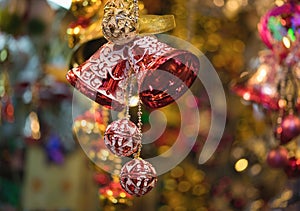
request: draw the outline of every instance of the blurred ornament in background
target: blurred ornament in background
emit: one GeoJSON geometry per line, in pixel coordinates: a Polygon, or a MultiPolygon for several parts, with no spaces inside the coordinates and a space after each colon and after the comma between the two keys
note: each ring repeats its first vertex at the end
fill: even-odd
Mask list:
{"type": "Polygon", "coordinates": [[[108,173],[103,171],[102,169],[96,168],[95,167],[95,172],[93,177],[95,182],[96,183],[99,188],[100,186],[100,188],[105,186],[111,182],[111,179],[108,173]]]}
{"type": "Polygon", "coordinates": [[[279,137],[281,144],[285,144],[300,135],[300,118],[294,114],[290,114],[288,115],[283,117],[281,124],[276,128],[276,134],[274,135],[279,136],[279,137]]]}
{"type": "Polygon", "coordinates": [[[280,82],[283,78],[283,74],[281,72],[281,68],[277,63],[272,51],[267,50],[260,52],[259,60],[259,65],[256,71],[252,73],[245,72],[241,74],[241,78],[233,81],[231,85],[231,89],[234,93],[243,98],[243,100],[248,101],[259,104],[267,109],[275,110],[279,110],[278,104],[279,98],[278,87],[280,82]]]}
{"type": "Polygon", "coordinates": [[[283,168],[287,165],[289,161],[288,160],[288,150],[284,147],[280,146],[268,152],[267,157],[267,161],[268,165],[272,167],[273,168],[283,168]]]}
{"type": "MultiPolygon", "coordinates": [[[[293,49],[294,46],[297,46],[297,50],[299,47],[299,38],[300,20],[299,22],[300,16],[300,5],[298,5],[298,2],[292,1],[286,3],[281,6],[275,7],[270,10],[262,17],[260,22],[258,26],[258,30],[261,38],[268,48],[272,49],[274,53],[281,61],[284,60],[293,49]]],[[[295,51],[293,57],[299,57],[297,51],[295,51]]]]}
{"type": "Polygon", "coordinates": [[[9,123],[13,123],[15,120],[15,113],[14,106],[10,97],[4,97],[6,98],[2,99],[2,105],[0,105],[0,111],[1,113],[0,122],[1,124],[1,120],[9,123]]]}

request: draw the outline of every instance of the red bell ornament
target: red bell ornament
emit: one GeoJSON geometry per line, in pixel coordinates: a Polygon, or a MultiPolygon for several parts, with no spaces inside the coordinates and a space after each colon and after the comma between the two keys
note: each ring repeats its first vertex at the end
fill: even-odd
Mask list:
{"type": "Polygon", "coordinates": [[[133,154],[138,151],[139,146],[140,148],[141,142],[140,133],[138,128],[134,123],[129,120],[125,118],[121,119],[113,122],[107,127],[104,138],[104,141],[107,147],[110,151],[116,155],[123,157],[129,156],[133,154]]]}
{"type": "Polygon", "coordinates": [[[281,144],[285,144],[292,140],[294,138],[295,138],[300,135],[300,119],[299,117],[294,115],[295,114],[290,114],[284,117],[283,117],[282,121],[280,125],[276,130],[276,132],[279,136],[281,143],[281,144]]]}
{"type": "Polygon", "coordinates": [[[244,100],[256,103],[268,109],[277,110],[279,109],[278,102],[280,98],[279,94],[277,89],[281,80],[282,80],[284,76],[271,51],[263,51],[259,58],[260,64],[256,70],[252,73],[246,73],[241,76],[241,78],[235,81],[231,85],[231,90],[236,94],[244,99],[244,100]]]}
{"type": "Polygon", "coordinates": [[[142,159],[138,158],[137,158],[128,162],[122,167],[120,175],[120,182],[123,189],[128,193],[132,195],[139,196],[137,197],[142,196],[151,191],[154,186],[155,188],[155,186],[157,182],[157,177],[156,172],[153,166],[148,162],[142,159]]]}
{"type": "Polygon", "coordinates": [[[130,74],[136,77],[139,83],[141,101],[147,106],[151,108],[157,108],[165,106],[171,103],[185,93],[186,90],[191,86],[195,79],[199,70],[199,59],[193,54],[187,51],[175,49],[164,43],[158,41],[157,37],[151,36],[136,37],[132,42],[120,46],[110,42],[101,47],[85,62],[77,67],[71,69],[67,75],[67,80],[77,89],[91,99],[102,105],[115,110],[122,110],[125,106],[125,99],[124,97],[127,86],[127,80],[130,74]]]}

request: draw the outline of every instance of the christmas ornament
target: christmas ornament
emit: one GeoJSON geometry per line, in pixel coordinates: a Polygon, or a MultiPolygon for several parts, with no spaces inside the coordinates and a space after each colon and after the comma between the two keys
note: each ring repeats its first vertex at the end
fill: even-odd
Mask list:
{"type": "Polygon", "coordinates": [[[128,162],[122,167],[120,175],[120,181],[121,185],[124,189],[128,193],[132,195],[139,196],[137,197],[144,195],[150,191],[151,191],[154,186],[156,185],[157,179],[156,172],[152,165],[146,161],[142,159],[137,158],[128,162]]]}
{"type": "Polygon", "coordinates": [[[112,42],[118,45],[122,45],[127,43],[131,41],[136,37],[138,28],[138,12],[139,8],[138,7],[137,0],[130,1],[126,0],[117,0],[115,1],[108,1],[104,9],[104,15],[102,23],[102,29],[104,36],[107,40],[112,42]]]}
{"type": "Polygon", "coordinates": [[[269,165],[270,166],[274,168],[281,168],[285,167],[288,163],[288,152],[286,148],[282,147],[278,147],[268,152],[267,158],[267,162],[269,165]]]}
{"type": "Polygon", "coordinates": [[[294,1],[288,1],[281,6],[273,8],[266,13],[261,19],[258,29],[262,40],[271,51],[264,55],[264,62],[254,74],[249,77],[234,84],[232,90],[247,101],[251,101],[264,106],[267,112],[273,112],[273,119],[275,120],[273,125],[274,131],[275,144],[279,146],[268,152],[267,161],[270,166],[276,168],[284,168],[286,173],[290,177],[295,177],[300,176],[297,169],[298,163],[297,159],[293,157],[289,158],[290,151],[283,146],[290,142],[300,135],[300,120],[297,113],[299,105],[299,77],[297,73],[299,53],[299,33],[300,7],[298,2],[294,1]]]}
{"type": "MultiPolygon", "coordinates": [[[[108,1],[105,7],[104,19],[102,23],[106,39],[113,41],[104,45],[85,62],[79,66],[70,70],[67,75],[67,80],[76,88],[81,92],[93,100],[111,109],[121,110],[125,107],[124,102],[124,87],[130,71],[133,71],[135,76],[140,82],[139,86],[141,99],[144,104],[152,108],[164,107],[181,96],[191,85],[195,79],[199,68],[199,62],[196,56],[186,51],[174,49],[166,44],[159,42],[155,37],[149,36],[145,36],[141,37],[137,35],[138,29],[137,30],[138,13],[136,1],[118,1],[116,2],[108,1]],[[128,19],[133,19],[132,26],[124,25],[128,19]],[[169,73],[169,77],[163,76],[157,77],[159,73],[169,73]],[[114,8],[120,8],[120,14],[114,12],[114,8]],[[123,27],[131,27],[122,33],[123,27]],[[152,81],[155,77],[156,81],[152,81]]],[[[165,25],[160,22],[159,24],[165,25]]]]}
{"type": "Polygon", "coordinates": [[[267,12],[261,19],[259,26],[258,24],[259,33],[263,42],[271,49],[273,49],[275,54],[279,55],[279,59],[285,59],[287,55],[291,52],[293,46],[295,45],[299,46],[299,30],[300,24],[299,20],[300,16],[300,6],[294,1],[286,3],[279,7],[276,7],[267,12]]]}
{"type": "Polygon", "coordinates": [[[279,97],[278,88],[280,82],[283,78],[280,67],[277,63],[272,51],[267,50],[260,52],[259,61],[260,64],[255,72],[251,73],[246,72],[242,74],[240,79],[232,82],[231,86],[231,90],[236,94],[244,99],[244,100],[253,102],[263,106],[268,109],[277,110],[279,109],[278,104],[279,97]]]}
{"type": "Polygon", "coordinates": [[[126,79],[128,78],[131,66],[133,68],[135,77],[139,78],[140,96],[143,103],[149,107],[154,108],[162,107],[171,103],[185,93],[185,92],[192,84],[196,77],[199,66],[199,62],[196,56],[186,51],[174,49],[165,44],[160,42],[154,37],[148,36],[139,37],[129,44],[117,47],[112,43],[108,43],[103,46],[87,61],[76,68],[71,69],[68,73],[67,79],[74,87],[87,96],[100,104],[112,109],[121,111],[124,107],[124,92],[126,79]]]}
{"type": "MultiPolygon", "coordinates": [[[[105,5],[102,23],[102,32],[108,42],[101,47],[84,62],[80,64],[71,63],[71,68],[67,74],[67,79],[72,86],[94,101],[108,108],[119,111],[126,110],[125,117],[111,123],[106,129],[104,141],[108,149],[114,154],[121,157],[133,155],[134,159],[123,166],[120,175],[120,179],[122,186],[128,193],[138,196],[144,195],[153,188],[157,180],[155,171],[151,164],[140,158],[142,138],[141,103],[151,108],[157,108],[165,106],[182,96],[193,83],[199,70],[199,61],[197,57],[188,51],[176,49],[159,41],[156,37],[148,35],[149,34],[160,33],[174,28],[174,16],[139,16],[138,0],[121,0],[113,1],[109,0],[105,5]],[[129,107],[132,97],[137,98],[138,110],[138,121],[137,125],[130,121],[129,107]],[[140,34],[147,34],[146,37],[140,34]]],[[[90,25],[84,19],[79,25],[84,27],[90,25]]]]}
{"type": "Polygon", "coordinates": [[[2,119],[4,121],[5,121],[9,123],[13,123],[15,119],[14,113],[15,113],[13,104],[11,100],[11,97],[7,96],[1,100],[2,102],[0,102],[0,124],[2,119]],[[1,104],[2,103],[2,106],[1,104]]]}
{"type": "Polygon", "coordinates": [[[276,136],[277,134],[280,138],[281,144],[285,144],[292,140],[294,138],[300,135],[300,119],[299,117],[294,115],[295,114],[291,114],[284,117],[283,118],[281,123],[279,127],[277,127],[276,132],[276,136]]]}
{"type": "Polygon", "coordinates": [[[93,178],[97,185],[101,187],[103,187],[108,184],[110,183],[110,179],[108,174],[102,171],[98,171],[94,174],[93,178]]]}
{"type": "Polygon", "coordinates": [[[133,154],[138,151],[139,146],[141,145],[140,134],[138,127],[132,122],[126,118],[112,122],[109,126],[108,124],[108,126],[105,133],[104,140],[107,147],[113,153],[117,155],[122,157],[129,156],[133,154]]]}

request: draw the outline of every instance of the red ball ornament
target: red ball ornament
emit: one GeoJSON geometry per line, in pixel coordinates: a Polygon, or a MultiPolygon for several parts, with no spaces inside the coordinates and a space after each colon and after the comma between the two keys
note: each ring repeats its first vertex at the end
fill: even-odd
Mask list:
{"type": "Polygon", "coordinates": [[[129,120],[125,118],[121,119],[113,122],[107,127],[104,138],[104,141],[107,147],[110,151],[118,156],[123,157],[129,156],[135,153],[138,149],[141,144],[141,141],[140,134],[139,130],[135,124],[129,120]]]}
{"type": "Polygon", "coordinates": [[[293,157],[289,159],[288,164],[285,169],[285,172],[289,178],[295,178],[300,176],[300,159],[298,159],[294,157],[293,157]]]}
{"type": "Polygon", "coordinates": [[[275,133],[279,134],[281,144],[285,144],[292,140],[294,138],[300,135],[300,118],[292,114],[288,114],[290,115],[284,117],[279,127],[277,128],[275,133]]]}
{"type": "Polygon", "coordinates": [[[144,195],[150,191],[154,188],[157,182],[157,177],[156,172],[153,166],[148,162],[142,159],[138,158],[137,158],[128,162],[122,167],[120,175],[120,183],[123,189],[128,193],[132,195],[134,195],[138,197],[144,195]]]}
{"type": "Polygon", "coordinates": [[[276,168],[280,168],[285,167],[288,163],[288,152],[286,148],[282,147],[277,147],[279,148],[273,149],[268,153],[267,160],[267,162],[270,167],[276,168]]]}

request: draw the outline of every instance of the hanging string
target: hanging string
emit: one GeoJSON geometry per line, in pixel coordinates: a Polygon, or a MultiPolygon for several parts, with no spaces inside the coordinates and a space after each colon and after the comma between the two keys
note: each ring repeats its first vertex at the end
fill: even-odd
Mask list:
{"type": "Polygon", "coordinates": [[[126,118],[129,120],[130,120],[130,108],[129,110],[130,104],[130,99],[132,98],[132,94],[133,86],[131,72],[133,71],[130,71],[129,76],[127,82],[127,88],[128,90],[126,98],[127,100],[126,106],[125,117],[126,118]]]}
{"type": "MultiPolygon", "coordinates": [[[[141,141],[141,143],[142,143],[142,116],[141,101],[139,100],[138,106],[138,110],[137,114],[138,118],[138,122],[137,124],[139,132],[139,138],[141,141]]],[[[135,158],[139,158],[140,157],[142,145],[143,144],[141,144],[140,145],[137,152],[135,156],[135,158]]]]}
{"type": "Polygon", "coordinates": [[[139,13],[139,11],[138,0],[133,0],[134,8],[134,10],[135,22],[138,23],[139,13]]]}

